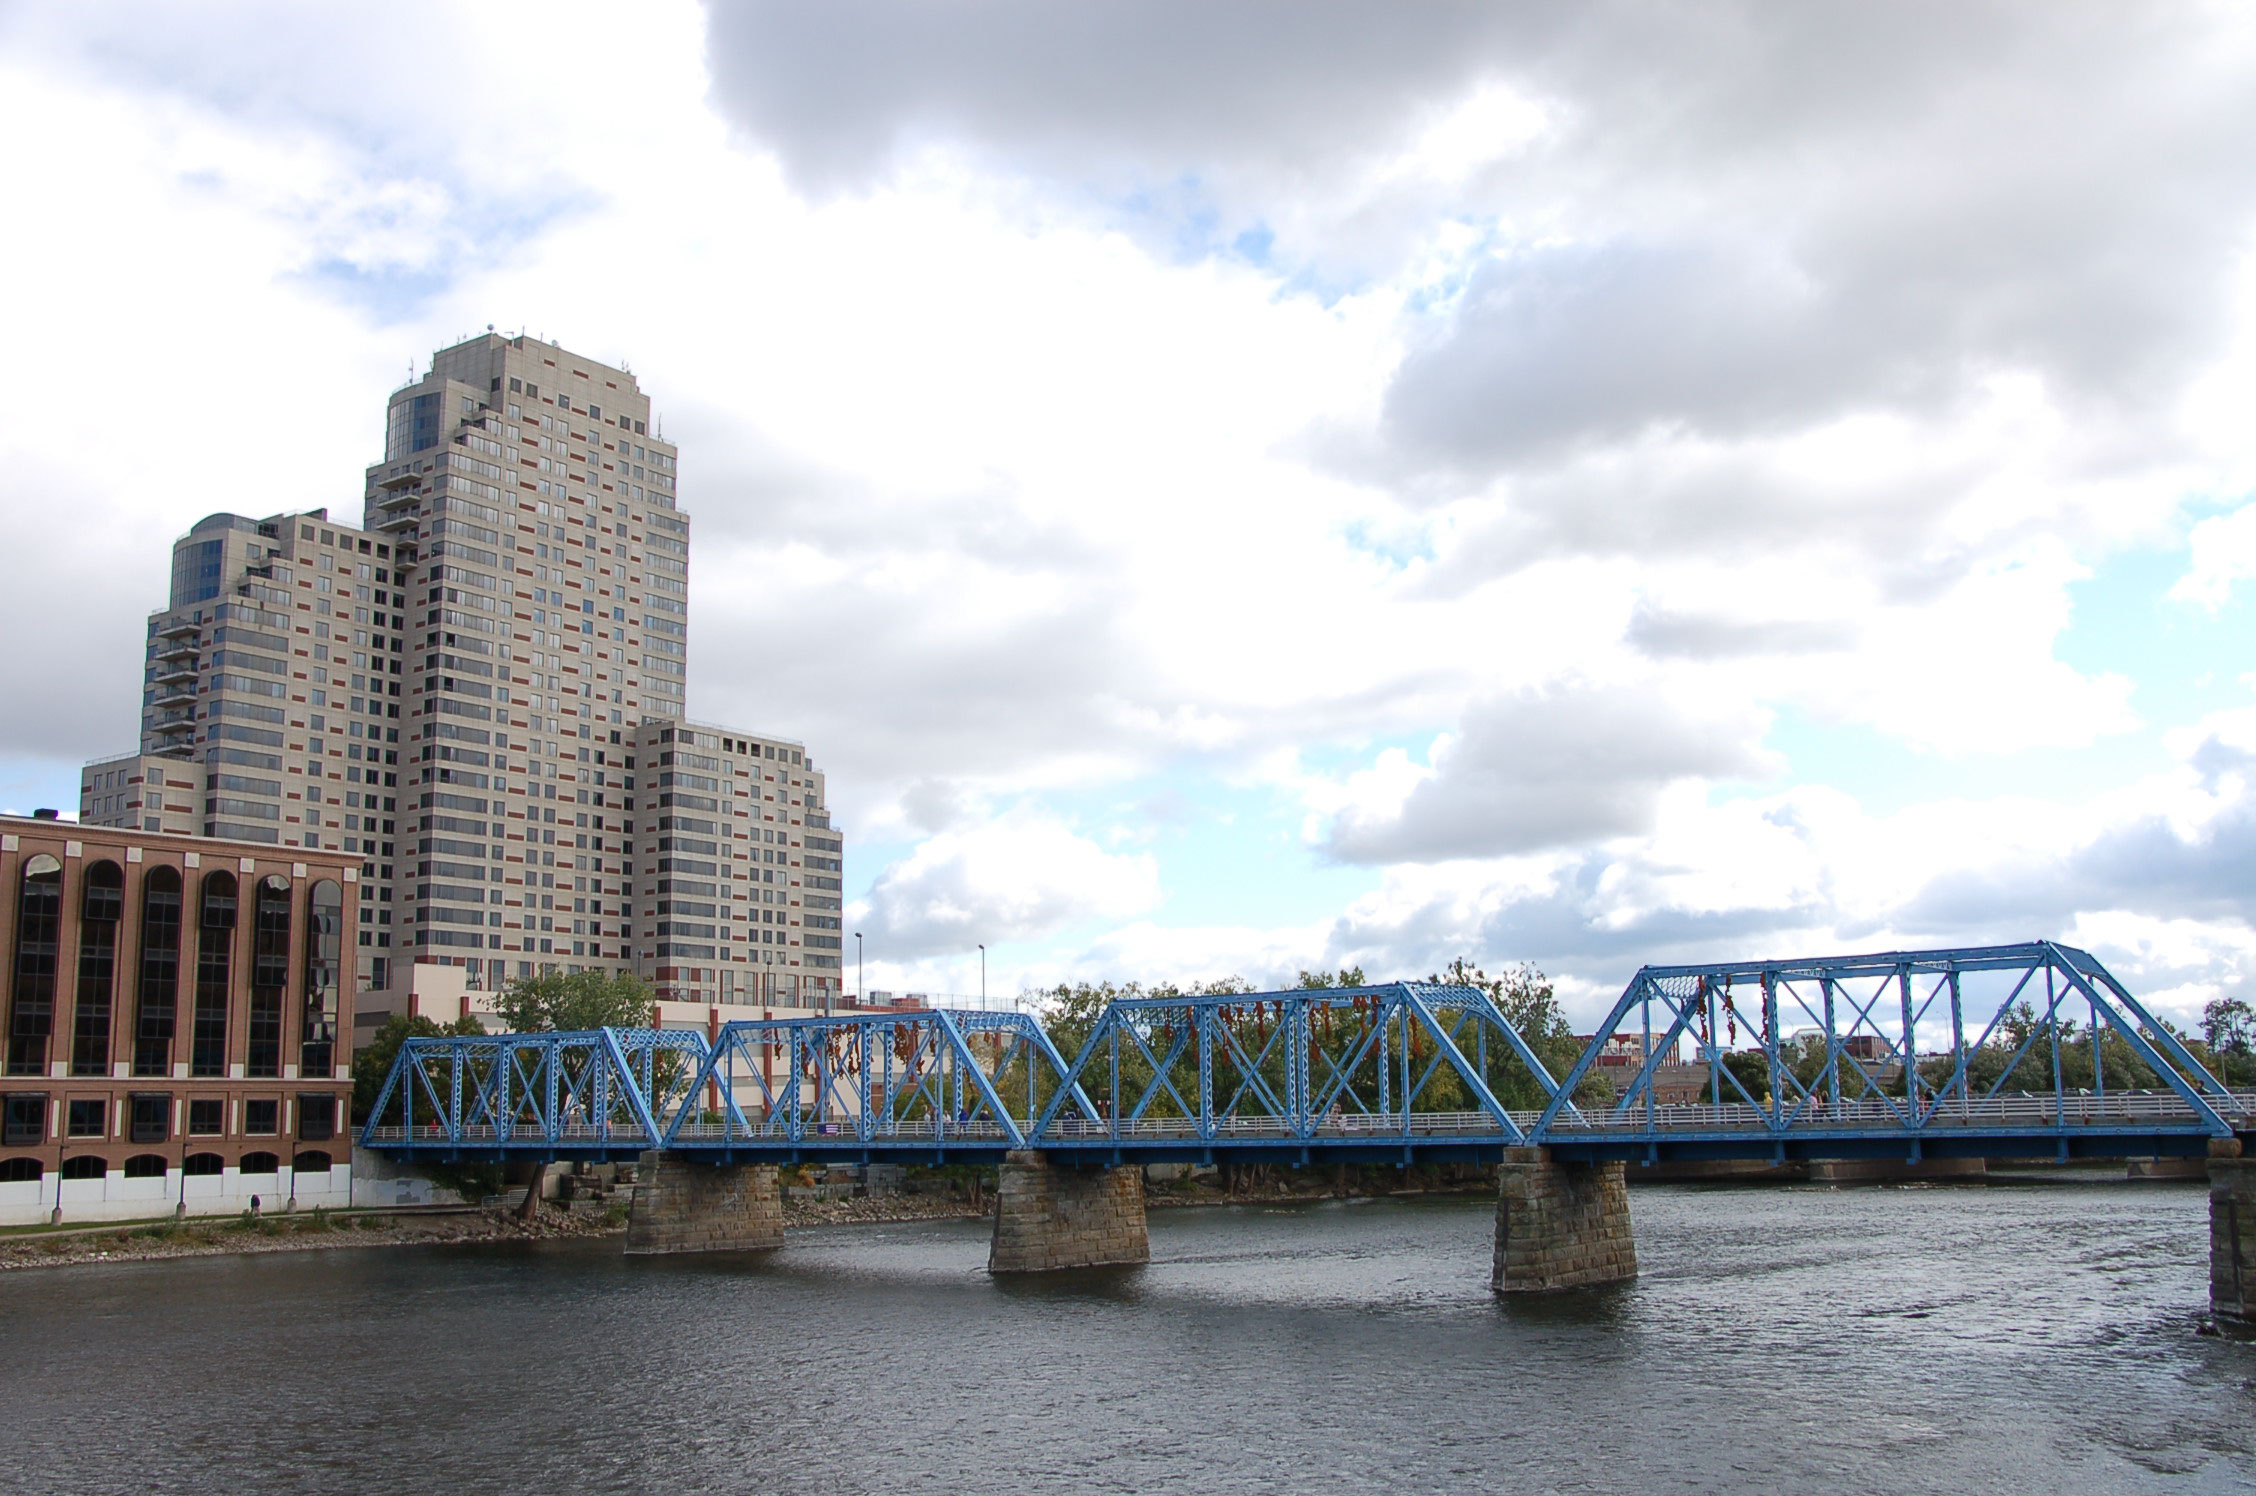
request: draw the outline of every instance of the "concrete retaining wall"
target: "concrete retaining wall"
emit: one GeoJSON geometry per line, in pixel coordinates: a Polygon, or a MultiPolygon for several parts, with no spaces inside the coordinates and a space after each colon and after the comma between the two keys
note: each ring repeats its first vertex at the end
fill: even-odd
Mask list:
{"type": "Polygon", "coordinates": [[[1541,1292],[1634,1280],[1637,1266],[1623,1163],[1575,1164],[1553,1161],[1545,1148],[1509,1148],[1499,1169],[1500,1183],[1491,1285],[1497,1293],[1541,1292]]]}
{"type": "Polygon", "coordinates": [[[760,1165],[716,1165],[687,1161],[676,1155],[646,1151],[638,1166],[625,1248],[631,1254],[764,1250],[783,1245],[783,1219],[777,1167],[760,1165]]]}
{"type": "Polygon", "coordinates": [[[1915,1163],[1903,1158],[1877,1158],[1816,1161],[1809,1165],[1808,1179],[1812,1183],[1835,1184],[1870,1183],[1946,1179],[1980,1179],[1988,1176],[1987,1160],[1979,1158],[1928,1158],[1915,1163]]]}
{"type": "Polygon", "coordinates": [[[1142,1171],[1135,1167],[1083,1170],[1053,1167],[1039,1152],[1011,1152],[999,1170],[997,1213],[988,1269],[995,1273],[1041,1272],[1083,1267],[1140,1264],[1150,1260],[1142,1171]]]}

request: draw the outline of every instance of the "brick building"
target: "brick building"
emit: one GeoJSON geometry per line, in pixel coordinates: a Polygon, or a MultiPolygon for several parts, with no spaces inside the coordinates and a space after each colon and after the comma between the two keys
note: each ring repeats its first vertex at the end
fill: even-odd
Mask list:
{"type": "Polygon", "coordinates": [[[241,1211],[257,1196],[262,1208],[347,1204],[350,1190],[350,1017],[354,1004],[352,948],[361,860],[353,854],[31,818],[0,817],[0,1011],[5,1011],[5,1054],[0,1056],[0,1226],[62,1219],[111,1220],[241,1211]]]}

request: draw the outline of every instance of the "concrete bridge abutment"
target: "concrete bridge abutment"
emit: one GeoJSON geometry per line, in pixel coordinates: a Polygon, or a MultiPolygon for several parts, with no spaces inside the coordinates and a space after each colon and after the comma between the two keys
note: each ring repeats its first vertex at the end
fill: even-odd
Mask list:
{"type": "Polygon", "coordinates": [[[1137,1167],[1076,1169],[1054,1165],[1040,1152],[1012,1151],[999,1168],[996,1216],[988,1270],[997,1274],[1031,1273],[1100,1266],[1138,1265],[1150,1260],[1142,1170],[1137,1167]]]}
{"type": "Polygon", "coordinates": [[[776,1249],[783,1244],[783,1214],[778,1168],[771,1165],[702,1163],[668,1152],[645,1152],[640,1156],[624,1251],[634,1255],[776,1249]]]}
{"type": "Polygon", "coordinates": [[[1623,1163],[1585,1163],[1556,1161],[1545,1148],[1507,1148],[1499,1168],[1500,1181],[1491,1287],[1499,1294],[1555,1291],[1633,1280],[1638,1272],[1623,1163]]]}

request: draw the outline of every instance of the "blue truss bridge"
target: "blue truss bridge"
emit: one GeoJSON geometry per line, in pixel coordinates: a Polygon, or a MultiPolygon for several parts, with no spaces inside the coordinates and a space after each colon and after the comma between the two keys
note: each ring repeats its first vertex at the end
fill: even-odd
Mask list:
{"type": "Polygon", "coordinates": [[[1041,1020],[1027,1014],[939,1010],[730,1022],[718,1032],[630,1029],[409,1040],[359,1138],[385,1155],[436,1161],[629,1159],[653,1151],[720,1164],[1000,1162],[1008,1153],[1038,1152],[1054,1163],[1109,1168],[1151,1162],[1399,1163],[1501,1159],[1528,1148],[1560,1162],[2194,1156],[2256,1128],[2256,1100],[2233,1093],[2089,953],[2041,940],[2018,945],[1640,969],[1577,1058],[1558,1071],[1485,990],[1427,983],[1115,1001],[1065,1053],[1041,1020]]]}

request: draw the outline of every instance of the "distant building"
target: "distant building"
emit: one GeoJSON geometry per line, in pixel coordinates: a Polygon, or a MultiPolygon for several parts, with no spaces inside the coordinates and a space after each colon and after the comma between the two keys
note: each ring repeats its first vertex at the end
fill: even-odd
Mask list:
{"type": "Polygon", "coordinates": [[[0,817],[0,943],[8,976],[5,1074],[0,1076],[0,1224],[119,1219],[246,1209],[347,1204],[350,1189],[348,1021],[356,998],[348,937],[356,922],[361,862],[347,853],[38,819],[0,817]]]}
{"type": "Polygon", "coordinates": [[[356,856],[363,893],[350,943],[362,991],[413,993],[417,964],[458,967],[464,991],[493,993],[510,979],[552,969],[629,969],[649,977],[667,1000],[811,1007],[840,996],[842,839],[829,820],[823,777],[799,742],[686,720],[689,518],[678,509],[679,451],[664,439],[633,374],[537,340],[486,335],[436,353],[430,373],[389,397],[383,459],[365,470],[362,525],[338,524],[323,507],[259,518],[212,514],[175,544],[168,604],[150,617],[139,750],[86,767],[80,817],[88,825],[224,838],[356,856]]]}

